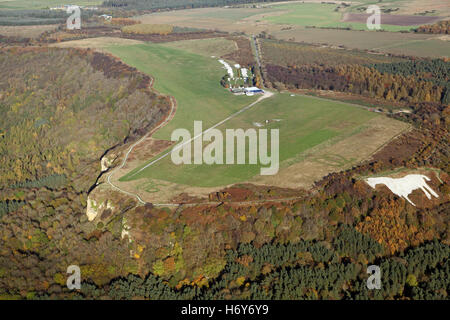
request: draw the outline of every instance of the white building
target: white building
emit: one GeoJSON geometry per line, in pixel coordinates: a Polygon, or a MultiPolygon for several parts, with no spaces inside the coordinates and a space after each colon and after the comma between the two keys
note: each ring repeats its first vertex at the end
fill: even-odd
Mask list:
{"type": "Polygon", "coordinates": [[[244,79],[246,80],[248,77],[248,70],[245,68],[241,68],[241,73],[244,79]]]}
{"type": "Polygon", "coordinates": [[[249,88],[244,88],[244,91],[246,95],[251,96],[255,94],[263,94],[264,92],[263,90],[257,87],[247,87],[249,88]]]}
{"type": "Polygon", "coordinates": [[[232,67],[226,62],[224,60],[220,59],[219,62],[224,65],[224,67],[227,71],[227,72],[229,75],[230,79],[234,79],[234,75],[232,67]]]}

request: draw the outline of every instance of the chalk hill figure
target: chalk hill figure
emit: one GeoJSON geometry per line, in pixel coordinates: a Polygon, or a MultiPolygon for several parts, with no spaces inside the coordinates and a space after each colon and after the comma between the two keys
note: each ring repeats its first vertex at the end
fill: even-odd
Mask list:
{"type": "Polygon", "coordinates": [[[410,203],[414,206],[416,205],[407,197],[416,189],[420,189],[426,194],[427,198],[431,200],[431,195],[438,198],[438,194],[431,189],[427,184],[426,181],[430,181],[431,179],[424,175],[415,174],[411,174],[401,178],[392,178],[386,177],[368,178],[367,182],[373,189],[379,184],[384,184],[395,194],[406,199],[410,203]]]}

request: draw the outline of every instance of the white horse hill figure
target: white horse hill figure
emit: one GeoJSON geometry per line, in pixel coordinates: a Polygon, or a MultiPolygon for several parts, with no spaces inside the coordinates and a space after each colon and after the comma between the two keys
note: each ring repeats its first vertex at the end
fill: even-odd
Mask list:
{"type": "Polygon", "coordinates": [[[385,177],[369,178],[365,181],[374,189],[378,184],[384,184],[395,194],[406,199],[411,205],[416,206],[407,196],[417,189],[421,189],[425,194],[427,198],[431,200],[431,195],[437,198],[439,196],[427,185],[426,181],[430,181],[431,179],[424,175],[416,174],[412,174],[406,176],[402,178],[393,178],[385,177]]]}

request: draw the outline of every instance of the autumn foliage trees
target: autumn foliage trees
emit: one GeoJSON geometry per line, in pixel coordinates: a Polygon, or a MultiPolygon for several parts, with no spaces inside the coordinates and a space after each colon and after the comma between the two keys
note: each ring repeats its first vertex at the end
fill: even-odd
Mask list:
{"type": "Polygon", "coordinates": [[[99,165],[92,166],[92,161],[97,161],[105,150],[120,143],[125,139],[135,136],[140,130],[148,128],[158,121],[168,107],[169,102],[149,91],[148,86],[150,82],[148,77],[138,73],[133,73],[131,69],[107,56],[87,51],[43,48],[39,49],[7,49],[0,52],[0,65],[7,76],[0,79],[0,109],[3,115],[0,120],[2,131],[0,138],[0,187],[6,187],[42,179],[48,176],[61,175],[68,177],[70,181],[77,180],[76,186],[83,189],[93,184],[99,165]]]}
{"type": "Polygon", "coordinates": [[[440,34],[450,34],[450,20],[445,20],[431,25],[425,25],[421,26],[414,30],[414,31],[419,33],[440,34]]]}
{"type": "Polygon", "coordinates": [[[312,66],[286,67],[268,64],[266,68],[269,80],[273,83],[281,82],[289,87],[297,88],[327,90],[332,90],[353,93],[375,98],[380,98],[389,101],[398,101],[411,103],[420,102],[440,102],[448,98],[445,87],[437,85],[430,81],[419,80],[411,75],[405,76],[400,74],[382,73],[373,68],[357,65],[345,65],[333,67],[319,66],[312,66]]]}
{"type": "Polygon", "coordinates": [[[340,91],[391,102],[399,102],[405,104],[410,104],[424,102],[434,102],[446,104],[450,102],[450,89],[449,84],[450,62],[445,59],[416,59],[405,57],[371,54],[363,51],[332,48],[280,41],[264,40],[261,45],[262,51],[262,59],[265,65],[264,77],[277,89],[310,89],[340,91]]]}

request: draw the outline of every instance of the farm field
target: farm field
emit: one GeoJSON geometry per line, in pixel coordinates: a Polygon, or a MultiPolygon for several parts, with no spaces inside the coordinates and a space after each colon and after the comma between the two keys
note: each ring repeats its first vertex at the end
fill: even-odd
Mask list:
{"type": "Polygon", "coordinates": [[[34,26],[0,26],[0,35],[7,36],[17,37],[32,38],[37,38],[43,33],[47,31],[55,30],[57,27],[57,25],[36,25],[34,26]]]}
{"type": "MultiPolygon", "coordinates": [[[[380,6],[381,10],[392,10],[392,14],[411,15],[434,16],[445,16],[450,14],[450,8],[447,0],[434,0],[430,1],[416,0],[385,0],[376,4],[380,6]]],[[[350,7],[350,12],[361,12],[367,5],[371,3],[376,3],[372,0],[360,0],[350,7]]]]}
{"type": "MultiPolygon", "coordinates": [[[[345,21],[342,19],[343,11],[335,11],[337,4],[296,3],[294,4],[285,4],[276,6],[272,6],[272,8],[282,10],[287,12],[279,15],[271,16],[264,18],[266,20],[278,24],[286,24],[304,26],[310,26],[332,28],[351,28],[355,30],[367,30],[367,26],[365,22],[349,21],[345,21]]],[[[389,31],[397,31],[408,30],[420,24],[413,24],[406,26],[383,24],[383,17],[382,15],[381,24],[381,29],[389,31]]]]}
{"type": "Polygon", "coordinates": [[[375,49],[382,51],[388,51],[393,54],[397,54],[414,55],[421,57],[449,57],[450,51],[450,43],[449,39],[445,40],[435,39],[429,39],[425,40],[409,41],[379,47],[375,49]],[[431,56],[430,52],[434,52],[431,56]]]}
{"type": "MultiPolygon", "coordinates": [[[[156,13],[143,15],[135,18],[144,23],[173,24],[181,27],[200,28],[230,32],[243,32],[249,35],[258,34],[264,31],[276,38],[281,40],[338,46],[342,46],[353,49],[372,50],[388,53],[422,57],[438,57],[447,56],[450,51],[450,43],[440,39],[439,35],[392,32],[380,32],[312,28],[306,27],[310,23],[302,23],[309,20],[301,17],[300,22],[294,18],[283,21],[282,16],[289,14],[289,10],[274,9],[272,4],[267,4],[262,8],[205,8],[156,13]],[[239,20],[234,19],[244,11],[248,16],[239,20]],[[411,44],[417,41],[424,41],[420,47],[411,44]],[[389,47],[399,45],[396,47],[389,47]]],[[[314,16],[311,21],[316,21],[314,16]]],[[[322,4],[310,4],[317,6],[322,4]]],[[[321,21],[320,16],[317,21],[321,21]]]]}
{"type": "Polygon", "coordinates": [[[170,42],[163,45],[168,48],[173,48],[183,50],[192,53],[202,55],[208,57],[214,56],[218,57],[224,55],[234,52],[237,48],[236,44],[234,41],[223,38],[208,38],[210,39],[189,40],[185,40],[170,42]]]}
{"type": "MultiPolygon", "coordinates": [[[[263,16],[279,12],[269,8],[264,9],[248,8],[198,8],[200,9],[179,10],[140,15],[134,18],[144,23],[167,24],[171,24],[184,27],[211,29],[216,29],[228,32],[246,32],[250,33],[264,30],[256,25],[263,24],[268,26],[268,22],[259,21],[263,16]],[[239,19],[236,17],[242,17],[239,19]]],[[[278,29],[282,28],[280,26],[274,25],[278,29]]]]}
{"type": "Polygon", "coordinates": [[[272,34],[278,39],[317,44],[324,44],[336,46],[344,46],[348,48],[364,50],[371,50],[388,53],[422,57],[448,57],[450,50],[450,41],[440,40],[442,36],[437,35],[406,33],[376,32],[368,32],[352,30],[338,30],[316,29],[307,28],[303,29],[299,27],[284,31],[277,31],[272,34]],[[422,43],[419,47],[413,43],[422,43]]]}
{"type": "Polygon", "coordinates": [[[88,38],[84,39],[67,41],[55,43],[49,45],[50,47],[71,48],[95,48],[95,50],[103,52],[105,51],[104,49],[112,46],[123,45],[121,46],[127,45],[131,45],[144,44],[144,42],[142,41],[130,39],[121,38],[113,37],[99,37],[95,38],[88,38]]]}
{"type": "Polygon", "coordinates": [[[149,23],[151,23],[151,17],[165,17],[168,19],[175,19],[179,21],[186,20],[196,20],[200,22],[207,19],[219,21],[226,21],[229,23],[238,22],[256,15],[272,13],[279,10],[273,10],[273,8],[222,8],[219,7],[215,8],[205,8],[171,11],[152,14],[142,16],[143,20],[148,19],[149,23]]]}

